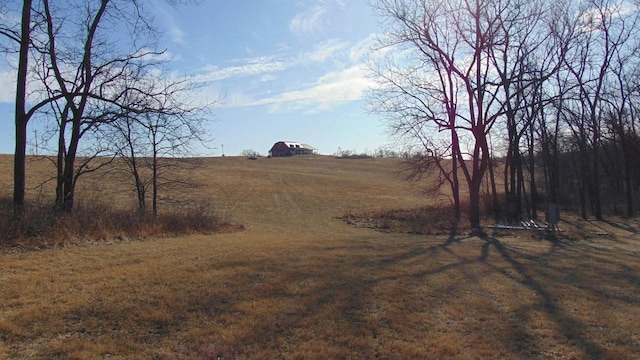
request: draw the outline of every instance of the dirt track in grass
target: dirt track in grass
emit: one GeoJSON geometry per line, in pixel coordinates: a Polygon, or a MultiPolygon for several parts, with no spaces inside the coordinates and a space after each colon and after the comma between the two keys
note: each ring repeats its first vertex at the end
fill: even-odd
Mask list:
{"type": "MultiPolygon", "coordinates": [[[[239,158],[207,159],[195,175],[205,186],[183,190],[185,199],[211,198],[218,209],[246,226],[242,233],[126,241],[73,246],[53,250],[1,253],[0,263],[0,357],[10,358],[213,359],[368,359],[447,358],[470,359],[640,359],[640,245],[637,222],[585,222],[573,219],[560,225],[573,230],[571,237],[549,242],[527,233],[495,234],[483,238],[462,236],[451,237],[384,233],[348,226],[335,217],[351,212],[420,207],[433,201],[397,176],[398,161],[390,159],[343,160],[314,156],[251,161],[239,158]]],[[[119,185],[116,179],[97,182],[96,178],[81,185],[79,197],[97,191],[112,194],[119,185]]],[[[8,189],[10,178],[5,172],[0,173],[0,186],[8,189]]],[[[10,169],[8,158],[0,156],[0,167],[10,169]]]]}

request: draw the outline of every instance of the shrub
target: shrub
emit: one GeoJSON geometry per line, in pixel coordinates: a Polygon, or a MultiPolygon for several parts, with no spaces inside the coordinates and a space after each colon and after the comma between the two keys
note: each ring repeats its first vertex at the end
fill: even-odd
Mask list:
{"type": "Polygon", "coordinates": [[[213,204],[207,201],[198,201],[188,205],[171,208],[155,217],[148,215],[140,215],[137,210],[126,210],[118,209],[94,198],[90,201],[77,201],[73,213],[61,213],[56,211],[52,205],[39,201],[28,202],[24,208],[23,215],[19,218],[14,215],[12,202],[7,198],[1,198],[0,203],[0,246],[25,245],[36,247],[62,246],[74,242],[90,242],[114,239],[136,238],[152,236],[175,235],[201,233],[213,233],[222,231],[229,227],[229,223],[216,214],[213,204]]]}
{"type": "Polygon", "coordinates": [[[453,207],[450,205],[442,205],[440,206],[428,206],[415,209],[401,209],[370,211],[363,211],[359,213],[350,212],[341,218],[346,223],[360,227],[372,228],[383,231],[411,233],[416,234],[449,234],[456,231],[458,224],[456,224],[453,207]]]}

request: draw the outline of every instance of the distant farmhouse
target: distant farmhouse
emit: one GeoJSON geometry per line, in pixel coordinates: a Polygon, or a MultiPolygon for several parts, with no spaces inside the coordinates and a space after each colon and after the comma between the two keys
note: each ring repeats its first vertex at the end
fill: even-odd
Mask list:
{"type": "Polygon", "coordinates": [[[280,141],[275,143],[269,151],[269,156],[274,157],[283,157],[297,155],[304,155],[313,154],[317,149],[307,144],[297,142],[285,141],[280,141]]]}

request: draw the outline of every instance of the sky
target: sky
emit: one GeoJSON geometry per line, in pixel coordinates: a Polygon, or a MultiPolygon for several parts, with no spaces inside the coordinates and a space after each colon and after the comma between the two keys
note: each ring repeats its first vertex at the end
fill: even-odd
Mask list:
{"type": "MultiPolygon", "coordinates": [[[[239,155],[243,150],[251,149],[266,155],[273,144],[281,140],[302,142],[314,146],[322,154],[333,154],[340,148],[347,150],[372,151],[381,147],[390,147],[392,142],[382,119],[368,111],[367,94],[375,84],[367,72],[366,57],[376,33],[380,32],[379,23],[366,0],[202,0],[199,4],[172,6],[161,0],[151,0],[147,4],[155,25],[163,34],[160,47],[167,50],[170,71],[180,76],[187,76],[201,84],[194,96],[201,102],[216,101],[208,128],[208,134],[212,140],[208,148],[198,148],[199,156],[239,155]]],[[[0,153],[13,153],[13,79],[5,64],[0,64],[0,153]]],[[[28,148],[33,152],[33,142],[28,148]]]]}

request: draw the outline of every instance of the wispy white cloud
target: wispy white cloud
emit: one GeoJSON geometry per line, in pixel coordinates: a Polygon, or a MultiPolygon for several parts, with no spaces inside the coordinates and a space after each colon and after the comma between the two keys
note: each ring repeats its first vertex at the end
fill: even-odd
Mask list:
{"type": "Polygon", "coordinates": [[[165,31],[169,36],[172,41],[180,44],[184,44],[186,35],[176,20],[164,7],[159,5],[159,3],[154,3],[154,7],[157,12],[161,16],[165,26],[165,31]]]}
{"type": "Polygon", "coordinates": [[[289,28],[292,33],[298,36],[303,36],[316,33],[322,31],[325,23],[327,11],[324,7],[317,6],[295,15],[289,24],[289,28]]]}
{"type": "Polygon", "coordinates": [[[320,43],[316,45],[309,51],[301,53],[294,57],[288,57],[263,56],[250,58],[234,59],[230,61],[234,65],[225,67],[221,67],[216,65],[207,65],[201,69],[201,74],[194,77],[194,81],[201,82],[210,82],[250,76],[262,76],[262,81],[274,80],[272,77],[265,77],[265,75],[281,72],[302,64],[308,64],[314,62],[323,62],[333,57],[336,53],[347,49],[350,43],[340,40],[332,39],[320,43]]]}
{"type": "Polygon", "coordinates": [[[339,0],[314,0],[315,5],[310,7],[306,6],[304,10],[296,14],[289,22],[289,29],[295,36],[302,37],[307,37],[311,35],[325,34],[327,32],[331,32],[336,24],[336,22],[340,23],[345,21],[349,22],[353,19],[344,18],[345,10],[349,7],[345,1],[339,0]]]}
{"type": "Polygon", "coordinates": [[[300,111],[312,113],[328,109],[340,104],[361,100],[365,95],[375,84],[367,75],[366,69],[363,66],[358,65],[348,68],[339,70],[328,73],[322,76],[314,83],[303,89],[286,92],[274,97],[258,100],[250,103],[240,104],[235,104],[239,106],[261,106],[266,105],[269,107],[269,111],[274,113],[300,111]]]}
{"type": "Polygon", "coordinates": [[[277,79],[273,74],[265,74],[260,78],[260,82],[268,82],[273,81],[277,79]]]}
{"type": "Polygon", "coordinates": [[[12,103],[15,102],[15,96],[16,72],[12,70],[2,70],[0,73],[0,102],[12,103]]]}
{"type": "Polygon", "coordinates": [[[265,106],[272,113],[299,112],[312,113],[326,110],[345,103],[362,100],[370,89],[376,86],[375,80],[371,78],[366,63],[368,58],[367,54],[375,40],[375,33],[355,43],[339,39],[331,39],[318,43],[308,50],[293,56],[274,55],[230,60],[231,66],[223,67],[212,65],[202,68],[201,75],[195,76],[195,81],[203,83],[207,82],[226,89],[222,106],[231,108],[265,106]],[[293,74],[301,72],[308,78],[315,75],[316,80],[288,91],[277,90],[284,88],[291,89],[294,83],[282,83],[286,79],[298,82],[305,79],[293,74]],[[242,87],[238,85],[243,83],[241,78],[250,78],[249,86],[242,87]],[[257,90],[263,86],[268,86],[268,89],[257,90]]]}
{"type": "Polygon", "coordinates": [[[256,59],[246,60],[246,63],[238,66],[220,67],[213,65],[208,65],[202,69],[203,74],[195,76],[193,80],[197,82],[208,82],[225,80],[231,78],[261,75],[282,71],[291,67],[291,65],[283,61],[274,60],[272,61],[267,61],[256,59]]]}
{"type": "Polygon", "coordinates": [[[367,37],[352,46],[349,52],[349,57],[352,62],[362,62],[366,61],[371,53],[378,43],[378,38],[380,35],[376,33],[372,33],[367,37]]]}
{"type": "Polygon", "coordinates": [[[185,42],[185,33],[177,24],[173,23],[170,23],[168,31],[172,40],[173,41],[177,43],[184,44],[185,42]]]}
{"type": "Polygon", "coordinates": [[[349,46],[348,42],[336,39],[331,39],[317,44],[313,47],[312,51],[302,56],[316,62],[322,62],[330,58],[336,53],[345,49],[349,46]]]}

